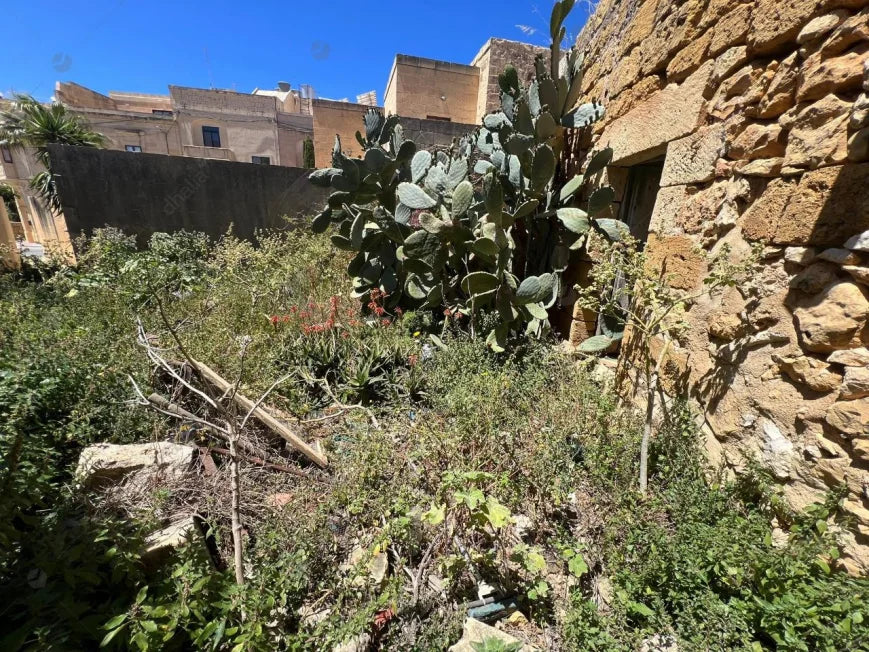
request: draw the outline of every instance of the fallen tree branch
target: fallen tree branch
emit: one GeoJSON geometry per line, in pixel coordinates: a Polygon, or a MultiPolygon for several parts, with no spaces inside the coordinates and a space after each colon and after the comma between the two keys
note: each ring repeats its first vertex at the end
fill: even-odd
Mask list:
{"type": "MultiPolygon", "coordinates": [[[[269,462],[259,457],[242,455],[240,453],[239,458],[246,461],[261,467],[277,471],[291,474],[318,482],[323,481],[299,469],[269,462]]],[[[216,447],[208,447],[204,446],[199,449],[225,456],[230,456],[231,452],[228,449],[216,447]]]]}
{"type": "MultiPolygon", "coordinates": [[[[262,398],[257,403],[239,393],[235,392],[232,397],[235,402],[262,423],[284,439],[295,449],[317,465],[324,468],[328,465],[328,459],[319,451],[307,443],[288,426],[279,421],[260,405],[262,398]]],[[[202,377],[220,391],[226,393],[232,385],[204,363],[192,360],[202,377]]]]}
{"type": "MultiPolygon", "coordinates": [[[[199,424],[206,430],[220,439],[228,443],[230,437],[221,429],[215,429],[212,425],[198,418],[188,411],[158,393],[152,393],[146,398],[149,402],[161,408],[164,413],[170,413],[180,419],[199,424]]],[[[238,443],[239,447],[250,455],[264,459],[268,457],[268,452],[241,438],[238,443]]]]}

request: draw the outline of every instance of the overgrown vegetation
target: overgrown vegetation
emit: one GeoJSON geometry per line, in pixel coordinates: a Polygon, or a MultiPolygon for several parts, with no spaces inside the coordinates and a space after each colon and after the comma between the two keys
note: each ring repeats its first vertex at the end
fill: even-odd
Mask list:
{"type": "Polygon", "coordinates": [[[340,248],[356,253],[347,269],[357,296],[367,297],[371,291],[386,292],[393,307],[432,309],[468,318],[471,338],[483,332],[492,351],[503,352],[512,336],[545,335],[549,329],[548,311],[566,292],[561,279],[570,262],[577,263],[590,230],[617,240],[623,223],[605,216],[616,195],[610,186],[599,187],[596,178],[613,157],[609,147],[593,154],[583,174],[574,174],[570,155],[575,145],[589,139],[591,125],[603,116],[603,106],[594,101],[576,106],[582,87],[584,56],[575,46],[563,55],[564,22],[576,1],[560,0],[553,5],[550,24],[552,42],[548,56],[536,56],[534,78],[525,88],[511,65],[499,77],[501,109],[485,116],[479,129],[444,151],[430,152],[404,137],[399,117],[371,109],[363,116],[365,134],[355,133],[365,155],[357,160],[345,155],[337,136],[330,166],[308,176],[313,184],[333,188],[326,207],[311,223],[315,233],[333,226],[332,242],[340,248]],[[489,314],[488,324],[478,323],[481,313],[489,314]]]}
{"type": "MultiPolygon", "coordinates": [[[[196,234],[156,235],[142,252],[121,234],[105,230],[92,239],[75,269],[60,265],[0,276],[0,641],[5,649],[146,649],[326,649],[366,632],[373,648],[441,650],[458,640],[463,619],[485,583],[514,601],[530,622],[513,630],[541,648],[573,650],[632,650],[654,635],[673,636],[682,649],[865,650],[869,584],[836,571],[836,533],[842,526],[836,496],[802,514],[789,513],[761,469],[728,482],[705,469],[690,413],[682,407],[671,408],[668,423],[650,444],[648,496],[636,491],[642,422],[580,364],[545,341],[523,339],[508,353],[495,354],[452,318],[443,326],[432,312],[399,313],[377,295],[360,311],[343,274],[347,260],[323,235],[261,234],[258,248],[229,237],[214,245],[196,234]],[[190,353],[234,379],[239,373],[239,337],[247,338],[243,390],[256,397],[276,379],[289,374],[268,400],[321,442],[330,459],[330,468],[301,477],[249,467],[242,479],[247,584],[239,589],[228,561],[229,521],[218,486],[159,488],[139,512],[73,486],[72,470],[83,446],[97,441],[203,440],[134,404],[128,373],[143,389],[161,386],[136,341],[136,317],[157,344],[169,342],[160,307],[190,353]],[[143,536],[180,504],[194,503],[211,528],[222,563],[214,564],[201,546],[189,545],[158,570],[145,570],[139,552],[143,536]],[[382,581],[371,578],[370,561],[385,554],[389,569],[382,581]],[[430,330],[443,334],[445,350],[427,343],[430,330]],[[788,532],[773,535],[772,517],[788,532]]],[[[285,464],[300,466],[300,459],[284,452],[285,464]]]]}

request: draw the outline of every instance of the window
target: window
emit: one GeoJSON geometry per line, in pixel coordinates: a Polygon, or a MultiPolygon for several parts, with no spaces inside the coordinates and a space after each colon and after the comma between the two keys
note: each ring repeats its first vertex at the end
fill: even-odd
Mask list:
{"type": "Polygon", "coordinates": [[[252,156],[252,163],[257,164],[266,165],[270,165],[270,157],[266,156],[252,156]]]}
{"type": "Polygon", "coordinates": [[[2,151],[2,157],[4,162],[9,163],[13,162],[12,156],[9,147],[4,145],[5,146],[0,146],[0,151],[2,151]]]}
{"type": "Polygon", "coordinates": [[[202,126],[203,142],[204,146],[209,147],[221,147],[219,128],[210,126],[202,126]]]}
{"type": "Polygon", "coordinates": [[[449,117],[445,117],[432,115],[428,115],[427,114],[426,119],[431,120],[443,121],[447,122],[451,122],[451,118],[449,117]]]}
{"type": "MultiPolygon", "coordinates": [[[[625,193],[619,208],[618,217],[629,227],[631,235],[639,241],[639,246],[643,247],[648,238],[650,222],[659,189],[663,168],[663,161],[657,160],[629,167],[625,193]]],[[[598,319],[596,334],[608,334],[622,330],[621,320],[615,319],[608,323],[608,318],[598,319]]],[[[613,293],[618,293],[624,285],[624,279],[620,274],[614,281],[613,293]]],[[[620,301],[626,313],[629,307],[627,297],[623,297],[620,301]]]]}
{"type": "Polygon", "coordinates": [[[142,147],[138,145],[125,145],[125,151],[130,152],[142,152],[142,147]]]}
{"type": "Polygon", "coordinates": [[[172,110],[164,110],[152,109],[152,114],[159,116],[163,116],[170,117],[174,115],[172,110]]]}

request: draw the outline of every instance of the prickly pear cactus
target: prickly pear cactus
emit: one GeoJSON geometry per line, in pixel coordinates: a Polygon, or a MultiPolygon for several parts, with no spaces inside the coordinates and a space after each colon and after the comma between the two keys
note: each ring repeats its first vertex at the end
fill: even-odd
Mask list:
{"type": "Polygon", "coordinates": [[[510,66],[500,77],[501,110],[485,116],[479,129],[445,151],[431,152],[404,138],[397,116],[385,117],[373,108],[364,115],[365,134],[355,134],[365,153],[359,160],[345,156],[336,137],[332,166],[310,174],[311,183],[333,189],[325,209],[312,222],[314,232],[323,232],[333,225],[332,243],[356,254],[348,266],[356,295],[365,298],[374,287],[389,295],[390,306],[444,308],[471,316],[472,329],[479,311],[497,312],[499,324],[487,334],[487,343],[495,350],[503,350],[511,334],[522,330],[539,335],[548,328],[547,309],[554,305],[561,292],[561,275],[584,244],[588,231],[594,227],[609,238],[617,238],[624,224],[601,216],[612,202],[614,194],[610,187],[590,188],[594,178],[610,162],[612,151],[603,149],[592,156],[583,174],[566,178],[563,157],[568,129],[587,128],[603,115],[603,106],[595,102],[575,106],[581,94],[583,57],[575,48],[562,55],[560,45],[565,33],[563,23],[575,0],[556,1],[551,18],[552,45],[548,61],[538,56],[535,80],[526,88],[521,87],[516,70],[510,66]]]}

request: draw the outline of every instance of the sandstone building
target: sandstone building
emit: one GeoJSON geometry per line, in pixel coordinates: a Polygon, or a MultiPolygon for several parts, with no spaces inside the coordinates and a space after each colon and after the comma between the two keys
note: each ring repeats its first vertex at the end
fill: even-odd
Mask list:
{"type": "MultiPolygon", "coordinates": [[[[765,245],[761,270],[746,293],[733,289],[698,301],[688,312],[690,327],[669,358],[664,388],[672,394],[685,386],[699,411],[711,458],[740,471],[752,457],[771,470],[789,503],[798,509],[820,499],[836,484],[848,487],[844,508],[856,521],[842,563],[853,572],[869,572],[869,238],[869,1],[859,0],[603,0],[577,41],[588,50],[585,94],[603,101],[608,112],[595,131],[596,147],[611,146],[615,154],[607,176],[617,192],[618,213],[647,244],[648,258],[658,265],[667,264],[673,285],[690,290],[702,287],[707,257],[728,245],[737,257],[757,242],[765,245]]],[[[577,309],[571,334],[575,342],[587,336],[594,318],[577,309]]]]}
{"type": "MultiPolygon", "coordinates": [[[[362,104],[314,98],[310,87],[304,86],[297,90],[282,81],[275,90],[256,89],[250,94],[224,90],[169,86],[168,96],[113,91],[105,95],[71,82],[57,82],[54,99],[85,118],[92,128],[106,136],[106,149],[303,168],[303,142],[313,140],[316,166],[328,164],[336,135],[340,137],[345,151],[354,156],[362,153],[354,135],[362,128],[362,116],[377,96],[371,92],[358,96],[362,104]]],[[[531,73],[535,54],[546,49],[493,37],[487,42],[469,65],[397,55],[387,82],[384,111],[402,116],[406,133],[422,145],[443,145],[473,130],[484,114],[499,104],[497,76],[512,61],[526,78],[531,73]]],[[[2,148],[0,180],[14,187],[20,223],[8,225],[21,239],[68,248],[69,236],[63,216],[52,215],[28,188],[28,180],[40,169],[31,153],[2,148]]]]}

